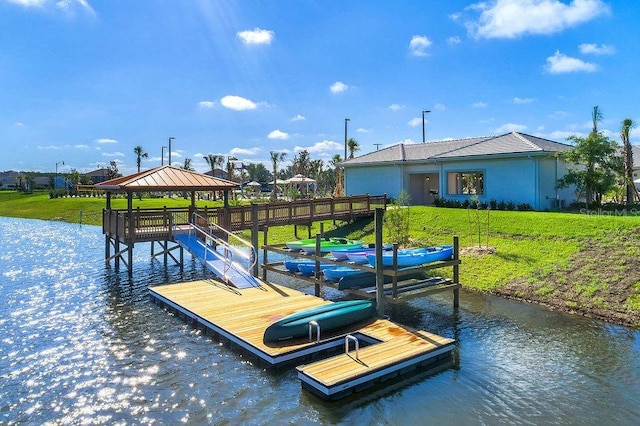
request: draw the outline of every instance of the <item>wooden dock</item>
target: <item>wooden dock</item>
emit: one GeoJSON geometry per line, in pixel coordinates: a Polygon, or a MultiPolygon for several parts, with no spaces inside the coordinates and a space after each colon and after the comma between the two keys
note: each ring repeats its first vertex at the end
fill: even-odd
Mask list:
{"type": "Polygon", "coordinates": [[[342,350],[340,354],[305,365],[297,366],[298,375],[304,388],[326,399],[337,399],[377,382],[411,369],[431,363],[450,355],[454,347],[454,340],[399,325],[385,319],[376,318],[331,332],[322,334],[319,340],[309,341],[305,339],[267,345],[263,341],[264,332],[268,325],[294,312],[332,302],[285,287],[264,282],[261,287],[242,289],[231,288],[219,282],[210,280],[166,285],[149,288],[152,299],[175,311],[197,326],[201,326],[248,351],[267,363],[274,366],[312,357],[316,358],[331,351],[345,347],[345,343],[357,340],[360,347],[357,355],[352,343],[349,353],[342,350]]]}

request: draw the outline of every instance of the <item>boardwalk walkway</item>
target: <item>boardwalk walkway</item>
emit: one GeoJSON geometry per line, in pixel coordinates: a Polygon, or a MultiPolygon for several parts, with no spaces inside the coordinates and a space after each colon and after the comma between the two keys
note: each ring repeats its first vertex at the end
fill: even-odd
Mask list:
{"type": "MultiPolygon", "coordinates": [[[[211,223],[214,223],[232,232],[251,229],[254,224],[254,204],[222,208],[191,208],[133,209],[130,215],[127,209],[104,209],[103,214],[103,233],[108,237],[129,245],[138,242],[161,241],[172,241],[171,226],[188,225],[191,215],[194,211],[205,218],[211,223]]],[[[298,225],[309,225],[315,221],[326,220],[351,220],[361,217],[372,217],[376,207],[386,207],[386,195],[375,196],[361,195],[356,196],[313,199],[257,204],[258,226],[261,229],[267,226],[298,225]]]]}

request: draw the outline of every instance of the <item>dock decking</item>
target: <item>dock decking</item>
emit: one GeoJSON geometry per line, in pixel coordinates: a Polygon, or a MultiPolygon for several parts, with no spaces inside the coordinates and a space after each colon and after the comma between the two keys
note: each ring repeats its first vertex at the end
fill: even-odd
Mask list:
{"type": "Polygon", "coordinates": [[[355,336],[361,344],[357,359],[354,350],[296,368],[304,388],[326,399],[336,399],[384,378],[400,373],[406,369],[432,362],[450,354],[454,347],[454,340],[399,325],[384,319],[373,319],[333,332],[323,333],[319,341],[296,340],[274,345],[263,343],[263,334],[268,325],[294,312],[332,302],[285,287],[263,282],[261,287],[241,289],[230,288],[216,281],[194,281],[150,288],[150,295],[154,299],[257,356],[270,365],[277,365],[309,357],[336,347],[344,347],[346,335],[355,336]]]}

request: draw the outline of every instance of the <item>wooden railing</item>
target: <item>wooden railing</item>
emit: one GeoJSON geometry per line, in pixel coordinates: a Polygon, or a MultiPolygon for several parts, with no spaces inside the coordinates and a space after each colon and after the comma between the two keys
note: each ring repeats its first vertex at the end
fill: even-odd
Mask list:
{"type": "MultiPolygon", "coordinates": [[[[279,226],[290,224],[310,224],[314,221],[334,219],[339,220],[349,220],[366,216],[372,216],[376,207],[386,208],[386,195],[375,196],[362,195],[358,196],[313,199],[257,204],[258,227],[279,226]]],[[[119,209],[103,210],[103,233],[129,244],[134,242],[168,240],[172,239],[171,226],[187,225],[192,212],[191,207],[165,208],[159,209],[143,209],[137,208],[132,211],[132,221],[130,223],[128,209],[119,209]]],[[[196,208],[195,212],[212,222],[230,231],[250,230],[253,225],[253,204],[224,208],[196,208]]]]}

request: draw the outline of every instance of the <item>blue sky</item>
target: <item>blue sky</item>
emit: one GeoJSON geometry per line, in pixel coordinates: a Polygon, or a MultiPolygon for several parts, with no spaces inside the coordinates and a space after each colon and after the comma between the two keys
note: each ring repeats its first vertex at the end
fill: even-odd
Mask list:
{"type": "MultiPolygon", "coordinates": [[[[142,168],[160,166],[162,147],[172,135],[172,162],[178,166],[188,157],[198,172],[209,170],[202,155],[217,154],[270,165],[269,151],[286,152],[289,161],[302,149],[327,162],[336,154],[343,155],[345,118],[349,118],[347,133],[361,144],[359,155],[394,143],[422,143],[422,110],[431,110],[426,115],[426,141],[500,134],[515,130],[563,142],[570,134],[585,135],[591,130],[591,109],[597,104],[605,117],[599,128],[619,142],[620,121],[628,117],[640,123],[639,85],[640,5],[634,1],[570,0],[411,1],[261,0],[0,0],[0,134],[5,151],[0,158],[0,170],[53,171],[59,161],[59,171],[88,171],[116,160],[122,174],[136,171],[135,145],[150,153],[142,168]]],[[[633,129],[632,143],[640,144],[640,131],[633,129]]]]}

